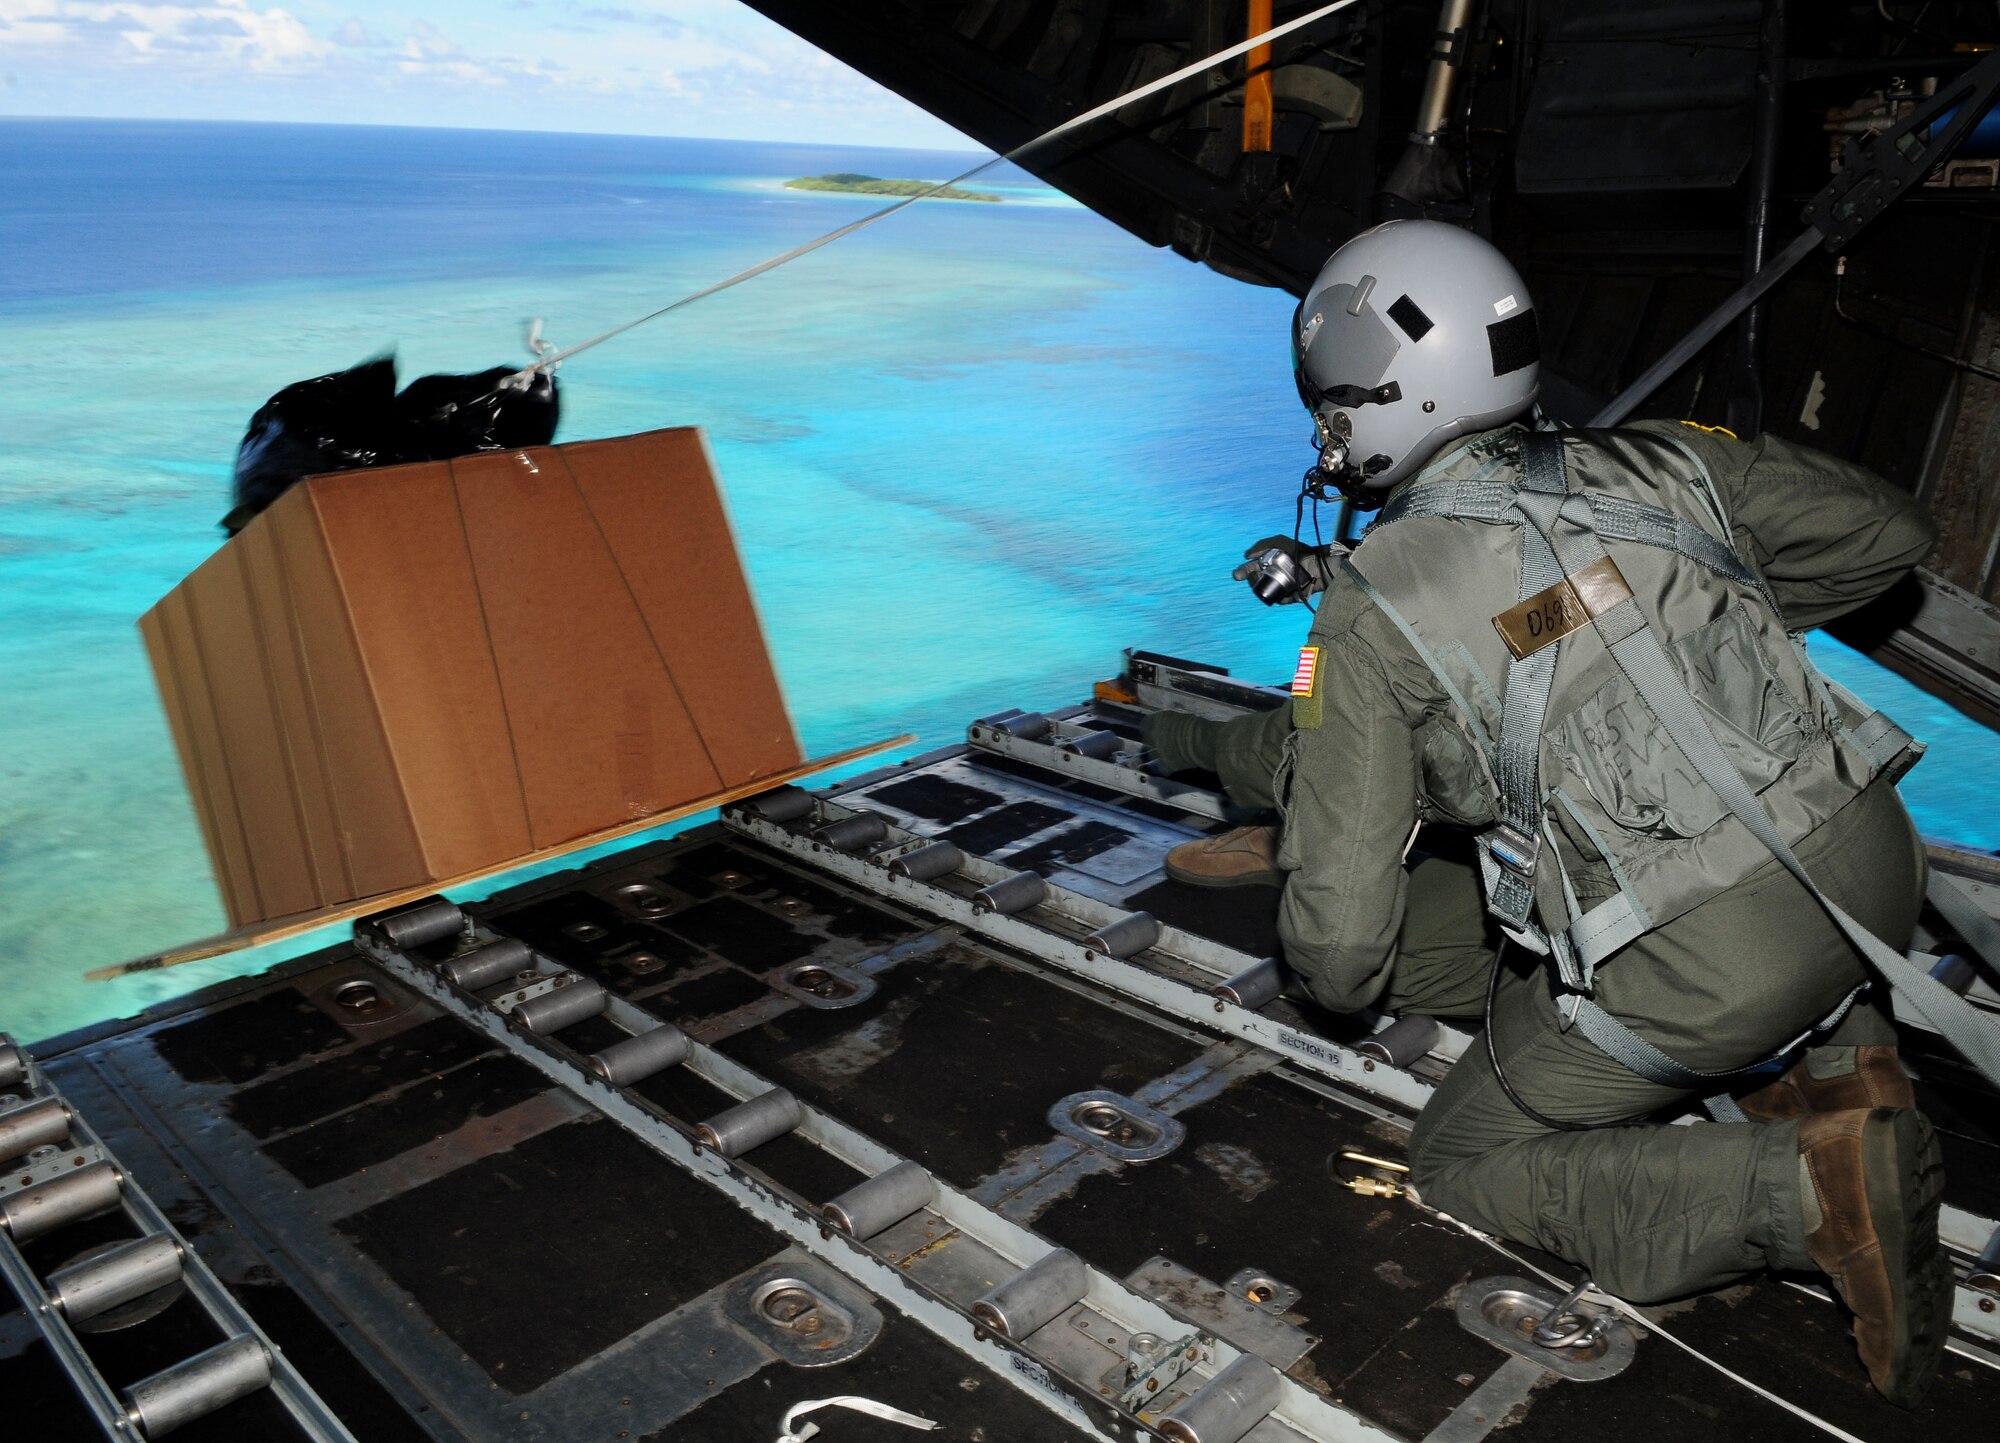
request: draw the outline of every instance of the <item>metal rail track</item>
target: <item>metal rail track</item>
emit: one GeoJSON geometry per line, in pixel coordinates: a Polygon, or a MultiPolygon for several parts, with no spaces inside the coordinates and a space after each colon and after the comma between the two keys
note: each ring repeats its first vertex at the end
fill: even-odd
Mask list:
{"type": "Polygon", "coordinates": [[[311,1443],[355,1443],[352,1435],[220,1281],[27,1052],[0,1035],[0,1161],[11,1164],[0,1184],[0,1274],[5,1277],[99,1429],[117,1443],[156,1438],[267,1387],[311,1443]],[[181,1285],[223,1336],[223,1342],[121,1390],[107,1381],[77,1334],[79,1325],[154,1297],[181,1285]],[[19,1245],[113,1210],[121,1212],[136,1236],[41,1276],[19,1245]]]}
{"type": "MultiPolygon", "coordinates": [[[[788,856],[1011,947],[1034,959],[1186,1022],[1265,1049],[1288,1065],[1394,1105],[1393,1119],[1408,1128],[1433,1091],[1434,1083],[1408,1070],[1329,1041],[1231,999],[1226,984],[1264,960],[1179,929],[1156,924],[1150,944],[1120,957],[1090,943],[1136,914],[1044,881],[1038,901],[1014,915],[982,905],[980,892],[1022,874],[980,857],[966,854],[955,869],[927,880],[895,873],[893,865],[933,842],[861,808],[789,788],[778,810],[788,821],[761,814],[757,797],[723,811],[724,826],[788,856]],[[873,841],[847,849],[827,839],[826,828],[863,816],[883,822],[873,841]]],[[[1940,1239],[1954,1256],[1959,1279],[1953,1320],[1973,1341],[1963,1354],[2000,1368],[2000,1311],[1993,1293],[1963,1280],[1982,1275],[1977,1260],[2000,1244],[2000,1225],[1966,1209],[1948,1205],[1940,1210],[1940,1239]]],[[[1430,1056],[1440,1061],[1462,1053],[1465,1035],[1443,1028],[1444,1041],[1430,1056]]],[[[858,778],[843,790],[866,784],[858,778]]]]}
{"type": "MultiPolygon", "coordinates": [[[[494,1040],[684,1171],[724,1193],[748,1212],[1079,1429],[1117,1443],[1159,1423],[1174,1438],[1172,1422],[1206,1403],[1253,1410],[1253,1443],[1303,1438],[1331,1443],[1386,1443],[1390,1435],[1224,1340],[1179,1321],[1154,1302],[946,1183],[831,1115],[800,1102],[762,1076],[531,949],[518,949],[523,965],[496,987],[487,978],[475,992],[371,929],[371,918],[356,926],[356,948],[405,985],[494,1040]],[[739,1155],[778,1135],[794,1136],[842,1161],[885,1192],[910,1183],[912,1169],[923,1174],[922,1203],[865,1236],[850,1235],[832,1220],[872,1200],[803,1198],[739,1155]],[[619,1062],[603,1063],[612,1047],[588,1055],[564,1044],[559,1033],[586,1018],[605,1018],[657,1062],[685,1068],[741,1103],[706,1123],[691,1127],[640,1096],[619,1062]],[[1134,1376],[1132,1389],[1108,1399],[1099,1369],[1076,1365],[1094,1347],[1079,1329],[1053,1325],[1080,1307],[1098,1316],[1112,1334],[1174,1340],[1175,1346],[1134,1376]],[[869,1246],[868,1236],[909,1236],[915,1218],[933,1245],[900,1257],[869,1246]],[[1035,1302],[1027,1318],[1036,1328],[1007,1327],[1008,1288],[1025,1286],[1035,1302]],[[1071,1280],[1050,1291],[1052,1272],[1071,1280]]],[[[482,930],[481,941],[506,940],[482,930]]]]}

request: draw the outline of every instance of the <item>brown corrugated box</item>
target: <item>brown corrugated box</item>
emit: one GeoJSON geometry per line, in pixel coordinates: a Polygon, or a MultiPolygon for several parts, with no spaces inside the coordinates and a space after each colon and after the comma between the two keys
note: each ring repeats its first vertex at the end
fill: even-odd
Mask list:
{"type": "Polygon", "coordinates": [[[678,428],[622,438],[326,476],[295,486],[143,617],[140,624],[230,919],[237,927],[502,867],[514,859],[797,769],[802,761],[699,432],[678,428]]]}

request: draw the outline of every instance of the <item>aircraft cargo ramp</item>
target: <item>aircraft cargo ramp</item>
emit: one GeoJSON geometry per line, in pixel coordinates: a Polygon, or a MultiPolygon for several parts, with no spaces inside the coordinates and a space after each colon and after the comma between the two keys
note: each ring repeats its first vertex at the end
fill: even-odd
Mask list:
{"type": "MultiPolygon", "coordinates": [[[[1630,1317],[1560,1300],[1575,1271],[1529,1250],[1502,1250],[1399,1194],[1397,1167],[1411,1119],[1466,1038],[1451,1027],[1334,1018],[1274,994],[1273,890],[1203,893],[1163,878],[1165,850],[1234,819],[1217,793],[1146,769],[1134,722],[1147,704],[1237,710],[1272,696],[1209,670],[1138,654],[1124,693],[1056,713],[1006,713],[974,724],[968,742],[811,794],[787,787],[728,809],[720,822],[466,907],[425,903],[362,923],[349,947],[44,1046],[7,1107],[53,1097],[97,1143],[353,1438],[770,1440],[797,1403],[853,1394],[941,1424],[938,1438],[980,1440],[1576,1438],[1809,1440],[1821,1431],[1688,1352],[1689,1348],[1864,1440],[1984,1437],[2000,1403],[1993,1279],[1976,1265],[2000,1205],[1994,1100],[1915,1035],[1908,1042],[1951,1172],[1944,1230],[1960,1261],[1960,1333],[1930,1403],[1906,1415],[1871,1394],[1835,1305],[1773,1278],[1630,1317]]],[[[101,1436],[61,1359],[94,1372],[110,1397],[219,1339],[192,1285],[167,1283],[94,1318],[0,1313],[0,1399],[35,1439],[101,1436]]],[[[34,1286],[134,1236],[133,1210],[113,1207],[5,1244],[34,1286]]],[[[191,1416],[181,1438],[319,1437],[267,1387],[191,1416]]],[[[902,1423],[832,1408],[811,1415],[829,1441],[918,1437],[902,1423]]]]}

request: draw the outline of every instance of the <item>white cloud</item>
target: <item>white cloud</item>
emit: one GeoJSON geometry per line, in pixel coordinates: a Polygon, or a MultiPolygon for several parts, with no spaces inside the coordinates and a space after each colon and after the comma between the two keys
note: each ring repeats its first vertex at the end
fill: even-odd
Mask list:
{"type": "Polygon", "coordinates": [[[427,21],[420,19],[413,22],[402,49],[403,55],[410,60],[429,61],[450,60],[463,56],[463,51],[427,21]]]}
{"type": "Polygon", "coordinates": [[[208,63],[260,73],[314,68],[331,53],[331,46],[315,37],[290,11],[275,7],[259,11],[242,0],[223,0],[197,5],[125,0],[121,3],[80,3],[76,0],[37,4],[0,0],[0,18],[14,22],[0,36],[0,50],[29,46],[82,52],[77,58],[113,67],[172,57],[183,63],[208,63]]]}
{"type": "Polygon", "coordinates": [[[352,49],[376,49],[385,47],[388,43],[369,29],[358,16],[349,16],[346,21],[335,30],[330,37],[333,44],[352,49]]]}
{"type": "Polygon", "coordinates": [[[734,0],[588,0],[573,5],[504,0],[426,0],[420,15],[381,0],[268,0],[0,0],[0,73],[20,73],[22,85],[0,89],[0,112],[277,119],[623,131],[882,144],[954,144],[946,127],[734,0]]]}

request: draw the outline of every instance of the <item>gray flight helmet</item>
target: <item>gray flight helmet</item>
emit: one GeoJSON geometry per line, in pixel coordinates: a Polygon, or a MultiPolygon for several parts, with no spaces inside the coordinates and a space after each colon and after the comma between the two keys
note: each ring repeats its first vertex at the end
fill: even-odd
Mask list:
{"type": "Polygon", "coordinates": [[[1539,386],[1539,343],[1533,305],[1519,273],[1495,246],[1471,232],[1443,222],[1396,219],[1362,233],[1335,251],[1319,272],[1292,322],[1294,370],[1301,397],[1314,418],[1322,453],[1321,470],[1347,494],[1377,501],[1397,482],[1412,474],[1450,440],[1516,419],[1533,405],[1539,386]]]}

